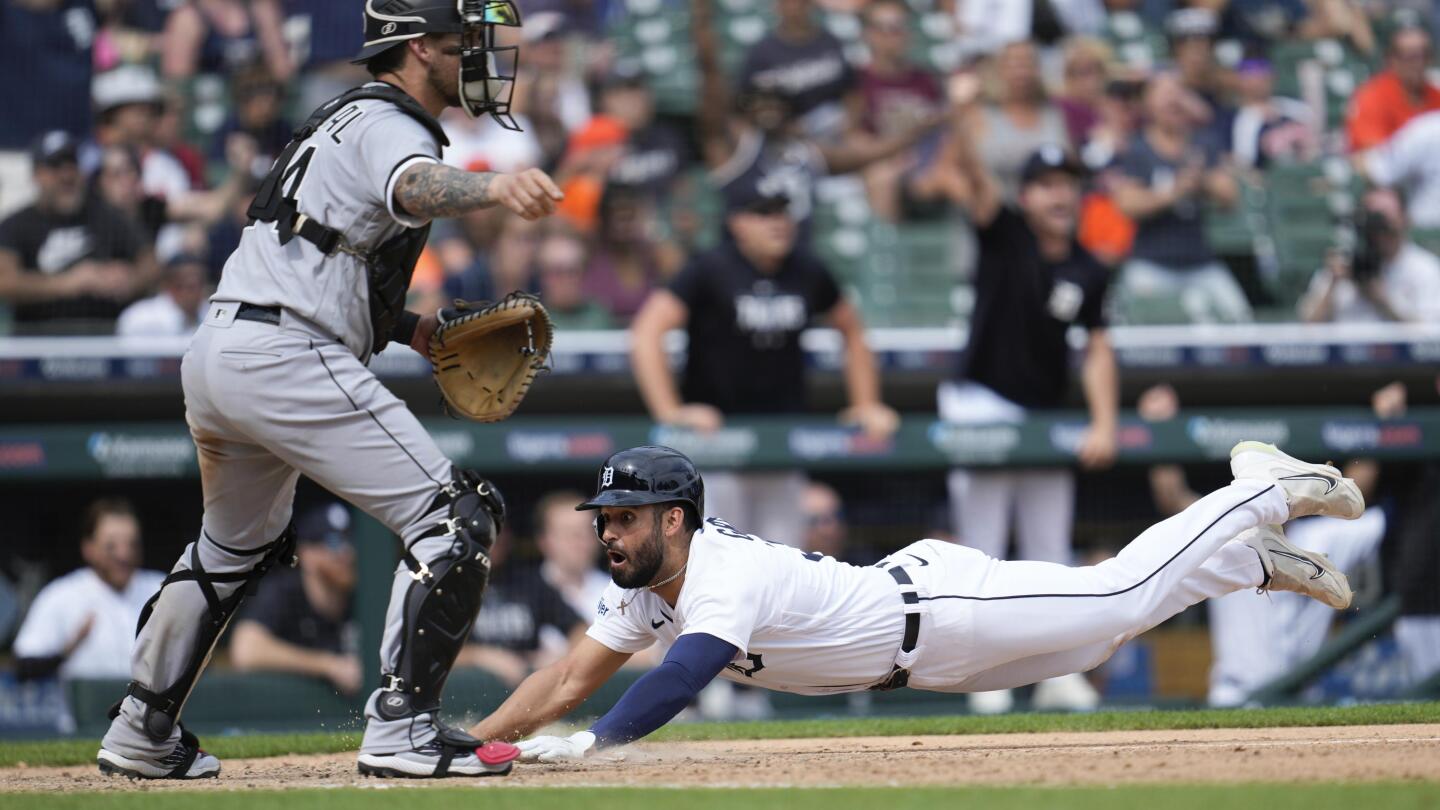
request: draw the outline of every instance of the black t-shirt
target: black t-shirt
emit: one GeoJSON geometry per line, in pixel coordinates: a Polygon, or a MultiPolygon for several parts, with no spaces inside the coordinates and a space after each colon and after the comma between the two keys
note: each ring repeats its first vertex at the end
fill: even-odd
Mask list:
{"type": "Polygon", "coordinates": [[[244,603],[238,619],[254,621],[263,626],[278,639],[308,649],[339,654],[357,653],[357,641],[351,606],[347,605],[345,612],[340,620],[333,620],[318,613],[308,600],[304,592],[300,570],[281,567],[266,577],[255,594],[244,603]]]}
{"type": "Polygon", "coordinates": [[[856,72],[846,59],[843,46],[835,37],[822,29],[809,41],[802,43],[786,41],[773,32],[756,43],[746,53],[741,75],[741,88],[772,93],[785,99],[792,115],[805,120],[805,131],[815,134],[838,128],[844,117],[843,98],[857,83],[856,72]]]}
{"type": "Polygon", "coordinates": [[[727,237],[718,247],[695,256],[670,284],[670,289],[689,309],[687,359],[681,390],[685,401],[712,405],[725,413],[792,413],[805,409],[805,363],[799,335],[817,318],[831,312],[842,295],[831,273],[817,257],[800,247],[793,251],[777,273],[767,275],[756,269],[727,237]]]}
{"type": "Polygon", "coordinates": [[[1020,213],[1003,207],[991,224],[979,230],[979,254],[976,283],[976,303],[968,345],[960,361],[959,378],[982,384],[1009,400],[1026,407],[1049,408],[1061,404],[1068,382],[1068,349],[1065,332],[1075,323],[1091,330],[1105,328],[1104,299],[1109,280],[1107,269],[1076,243],[1067,259],[1049,263],[1040,256],[1038,243],[1020,213]]]}
{"type": "Polygon", "coordinates": [[[576,626],[584,623],[558,591],[541,577],[536,567],[507,571],[488,585],[469,640],[474,643],[503,648],[515,652],[531,652],[540,649],[540,629],[548,626],[567,636],[576,626]]]}
{"type": "MultiPolygon", "coordinates": [[[[22,272],[63,273],[84,260],[133,262],[143,249],[143,242],[136,225],[120,212],[92,196],[76,214],[65,216],[43,212],[33,205],[18,212],[0,224],[0,250],[10,250],[18,255],[22,272]]],[[[114,320],[125,303],[89,295],[42,303],[22,304],[15,307],[13,316],[18,324],[58,320],[114,320]]]]}
{"type": "Polygon", "coordinates": [[[661,123],[656,123],[631,135],[624,153],[611,168],[608,175],[609,183],[641,189],[652,195],[659,196],[665,194],[683,166],[691,161],[685,138],[673,128],[661,123]]]}
{"type": "MultiPolygon", "coordinates": [[[[1215,260],[1205,232],[1205,215],[1202,195],[1197,193],[1148,218],[1137,222],[1131,257],[1178,269],[1197,267],[1215,260]]],[[[1184,166],[1192,163],[1209,169],[1219,164],[1220,152],[1209,139],[1197,139],[1182,161],[1172,160],[1159,154],[1143,134],[1132,140],[1131,147],[1118,158],[1117,167],[1119,171],[1156,192],[1167,192],[1184,166]]]]}
{"type": "Polygon", "coordinates": [[[747,129],[737,140],[734,152],[727,161],[709,173],[710,181],[722,195],[728,197],[742,189],[758,189],[764,196],[783,195],[789,199],[789,215],[800,225],[800,244],[809,244],[811,220],[814,206],[813,191],[818,180],[828,172],[822,153],[806,139],[770,137],[754,129],[747,129]]]}

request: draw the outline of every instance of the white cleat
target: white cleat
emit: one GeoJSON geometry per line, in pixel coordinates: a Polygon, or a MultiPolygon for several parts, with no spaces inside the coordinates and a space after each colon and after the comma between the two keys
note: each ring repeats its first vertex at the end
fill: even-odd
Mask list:
{"type": "Polygon", "coordinates": [[[968,706],[971,713],[979,715],[996,715],[1010,712],[1014,706],[1014,698],[1010,689],[976,692],[968,694],[968,706]]]}
{"type": "Polygon", "coordinates": [[[1353,594],[1345,575],[1335,568],[1325,555],[1304,550],[1289,543],[1280,526],[1263,525],[1239,534],[1236,539],[1248,545],[1258,553],[1266,577],[1260,591],[1280,590],[1303,594],[1337,610],[1343,610],[1350,606],[1353,594]]]}
{"type": "Polygon", "coordinates": [[[97,763],[100,773],[109,776],[124,776],[133,780],[144,779],[197,779],[218,777],[221,765],[217,758],[199,749],[198,742],[185,734],[169,755],[157,760],[126,757],[102,747],[97,754],[97,763]]]}
{"type": "Polygon", "coordinates": [[[1252,441],[1242,441],[1231,450],[1231,469],[1235,478],[1273,482],[1284,490],[1290,510],[1289,519],[1312,515],[1321,515],[1352,520],[1360,517],[1365,508],[1364,500],[1356,484],[1331,465],[1302,462],[1280,451],[1274,445],[1252,441]]]}

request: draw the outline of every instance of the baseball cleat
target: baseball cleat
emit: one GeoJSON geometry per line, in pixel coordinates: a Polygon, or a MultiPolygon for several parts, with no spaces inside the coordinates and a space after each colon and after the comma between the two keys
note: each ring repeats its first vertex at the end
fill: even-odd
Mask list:
{"type": "Polygon", "coordinates": [[[1304,550],[1293,545],[1286,538],[1280,526],[1263,525],[1242,533],[1235,538],[1256,550],[1265,573],[1265,581],[1260,587],[1261,591],[1280,590],[1302,594],[1338,610],[1350,607],[1353,595],[1346,576],[1334,567],[1325,555],[1304,550]]]}
{"type": "Polygon", "coordinates": [[[1291,457],[1270,444],[1252,441],[1242,441],[1231,450],[1231,469],[1235,478],[1274,482],[1284,490],[1290,510],[1289,519],[1311,515],[1320,515],[1353,520],[1361,516],[1365,507],[1364,500],[1356,484],[1331,465],[1307,463],[1291,457]]]}
{"type": "Polygon", "coordinates": [[[146,779],[190,779],[217,778],[221,765],[217,758],[206,753],[198,747],[198,741],[186,733],[169,754],[158,760],[151,760],[127,757],[101,747],[97,754],[97,762],[100,773],[109,776],[124,776],[133,780],[146,779]]]}
{"type": "Polygon", "coordinates": [[[489,742],[472,749],[448,745],[437,738],[417,749],[387,754],[360,754],[358,758],[359,774],[383,778],[441,778],[450,776],[471,777],[499,776],[508,774],[521,753],[516,746],[503,742],[489,742]]]}

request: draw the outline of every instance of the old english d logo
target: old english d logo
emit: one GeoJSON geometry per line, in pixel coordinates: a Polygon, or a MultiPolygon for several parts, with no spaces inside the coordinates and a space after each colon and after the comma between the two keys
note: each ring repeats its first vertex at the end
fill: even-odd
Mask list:
{"type": "Polygon", "coordinates": [[[609,487],[613,483],[614,473],[613,467],[607,466],[602,470],[601,485],[602,488],[609,487]]]}

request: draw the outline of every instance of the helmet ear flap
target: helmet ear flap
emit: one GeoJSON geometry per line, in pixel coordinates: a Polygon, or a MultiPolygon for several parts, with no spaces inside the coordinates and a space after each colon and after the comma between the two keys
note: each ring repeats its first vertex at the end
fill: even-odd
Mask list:
{"type": "Polygon", "coordinates": [[[606,516],[602,513],[597,511],[596,515],[592,522],[598,542],[604,543],[604,532],[607,520],[606,516]]]}

